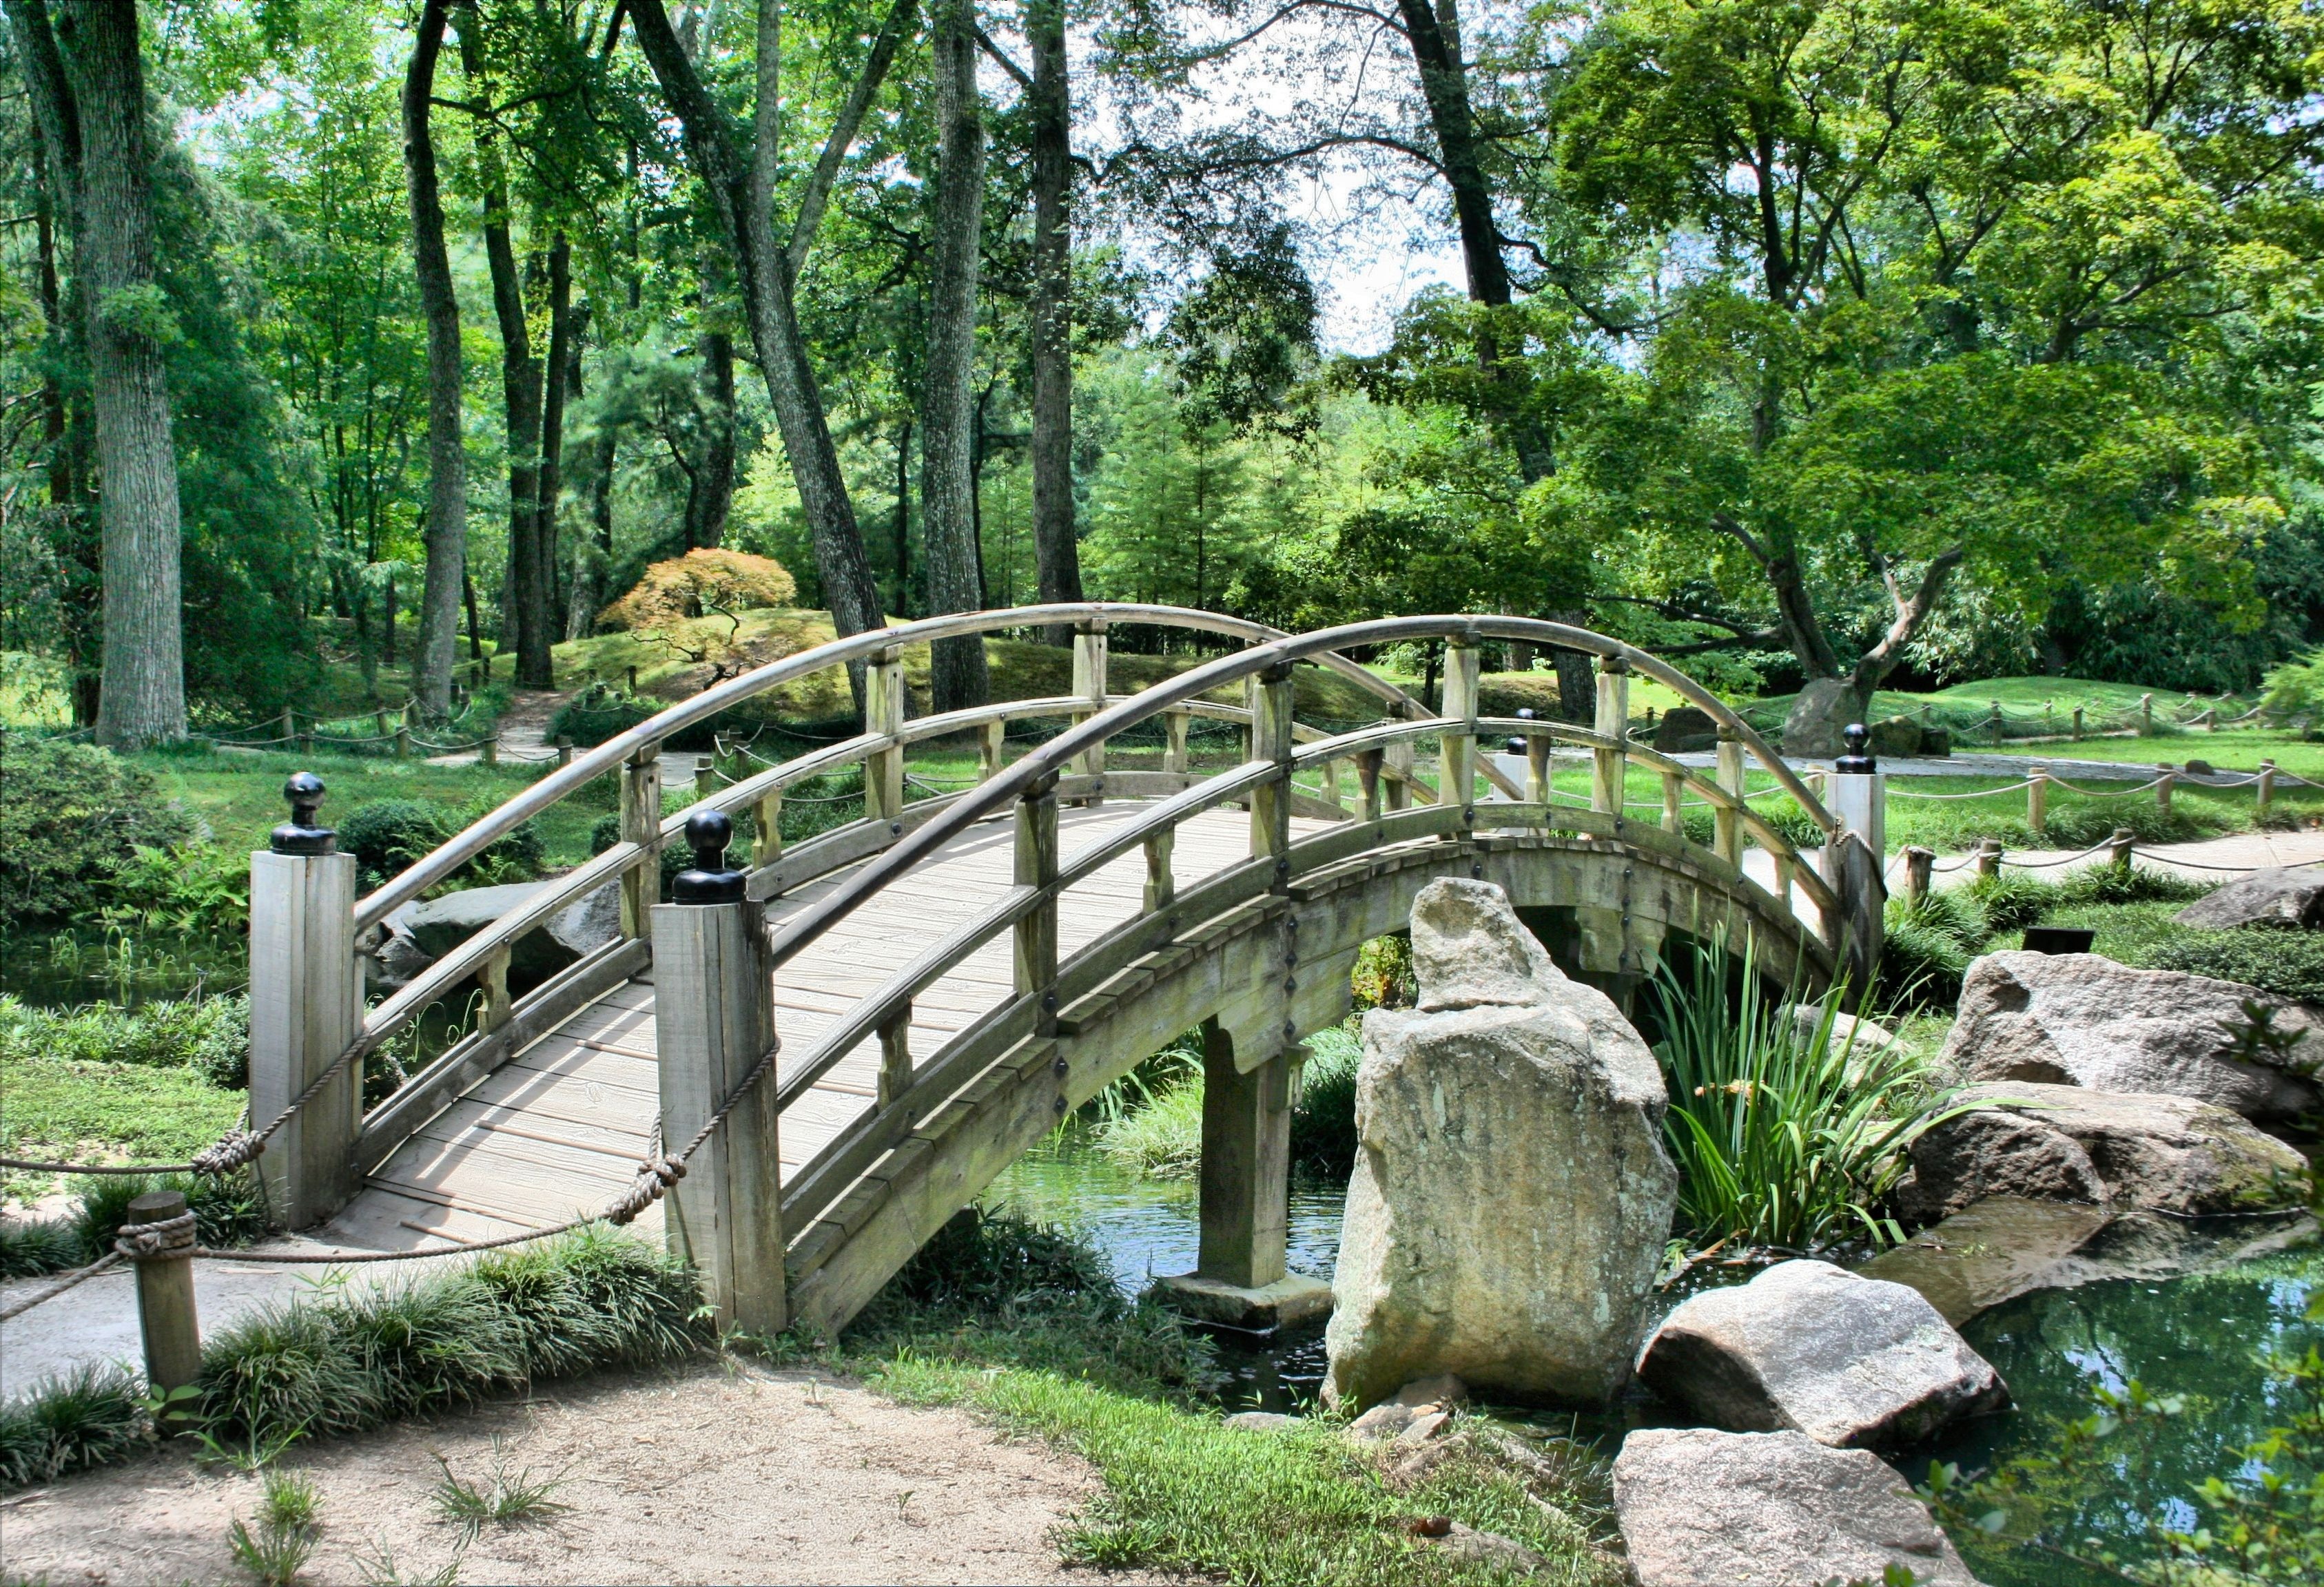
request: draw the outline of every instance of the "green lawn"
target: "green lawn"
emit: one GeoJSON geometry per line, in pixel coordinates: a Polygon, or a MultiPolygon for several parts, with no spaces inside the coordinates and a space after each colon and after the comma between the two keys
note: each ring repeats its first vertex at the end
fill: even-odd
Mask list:
{"type": "MultiPolygon", "coordinates": [[[[32,1059],[0,1060],[0,1090],[7,1100],[0,1114],[0,1154],[39,1160],[183,1161],[236,1124],[246,1106],[246,1093],[216,1087],[189,1069],[141,1064],[32,1059]]],[[[38,1194],[48,1188],[48,1176],[0,1175],[0,1189],[10,1195],[38,1194]]]]}

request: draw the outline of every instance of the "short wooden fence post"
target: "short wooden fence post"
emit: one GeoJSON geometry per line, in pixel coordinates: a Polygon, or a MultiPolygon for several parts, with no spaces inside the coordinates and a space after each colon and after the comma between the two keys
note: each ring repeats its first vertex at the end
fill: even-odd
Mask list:
{"type": "Polygon", "coordinates": [[[1997,748],[2003,742],[2003,713],[2000,702],[1996,700],[1989,704],[1988,727],[1990,741],[1997,748]]]}
{"type": "Polygon", "coordinates": [[[558,767],[569,766],[572,763],[575,748],[574,742],[570,736],[559,735],[555,742],[558,767]]]}
{"type": "Polygon", "coordinates": [[[2139,733],[2144,737],[2152,737],[2153,733],[2153,709],[2152,693],[2143,693],[2139,701],[2140,722],[2139,733]]]}
{"type": "Polygon", "coordinates": [[[2000,872],[2004,849],[1998,839],[1988,837],[1981,839],[1974,857],[1974,867],[1978,876],[1986,878],[1997,877],[2000,872]]]}
{"type": "MultiPolygon", "coordinates": [[[[189,1219],[183,1226],[137,1243],[143,1247],[134,1260],[143,1355],[149,1389],[161,1396],[198,1381],[201,1367],[200,1340],[191,1255],[197,1242],[189,1219]]],[[[152,1225],[188,1217],[189,1203],[182,1191],[157,1191],[137,1196],[127,1204],[128,1225],[152,1225]]]]}
{"type": "MultiPolygon", "coordinates": [[[[254,1126],[272,1120],[331,1068],[360,1032],[364,1004],[353,923],[358,870],[355,856],[336,851],[336,834],[315,821],[326,785],[310,773],[300,772],[284,784],[292,819],[272,830],[267,849],[253,855],[250,919],[250,1109],[254,1126]]],[[[361,1121],[361,1065],[352,1061],[301,1106],[273,1137],[257,1163],[272,1222],[287,1229],[305,1228],[337,1212],[356,1188],[351,1155],[361,1121]]]]}
{"type": "Polygon", "coordinates": [[[497,729],[482,740],[479,747],[481,763],[486,766],[497,766],[499,758],[499,741],[497,729]]]}
{"type": "Polygon", "coordinates": [[[2256,810],[2266,812],[2273,803],[2277,767],[2276,762],[2271,758],[2261,761],[2255,785],[2256,810]]]}
{"type": "Polygon", "coordinates": [[[2166,763],[2158,766],[2158,775],[2155,787],[2157,808],[2166,815],[2170,811],[2173,788],[2177,775],[2174,767],[2166,763]]]}
{"type": "Polygon", "coordinates": [[[410,729],[407,723],[399,723],[393,730],[393,757],[399,759],[409,759],[410,749],[410,729]]]}
{"type": "Polygon", "coordinates": [[[2073,709],[2071,722],[2071,737],[2074,741],[2081,741],[2085,736],[2085,714],[2084,708],[2078,705],[2073,709]]]}
{"type": "Polygon", "coordinates": [[[1915,845],[1907,847],[1903,853],[1905,862],[1905,894],[1908,900],[1916,902],[1929,895],[1932,885],[1934,850],[1926,847],[1915,845]]]}
{"type": "Polygon", "coordinates": [[[638,688],[638,666],[632,663],[626,669],[626,692],[634,696],[638,688]]]}
{"type": "Polygon", "coordinates": [[[781,1332],[788,1321],[780,1207],[778,1088],[773,1076],[762,1073],[745,1095],[734,1096],[774,1046],[772,975],[761,907],[747,899],[745,876],[724,866],[733,821],[714,810],[692,816],[685,832],[696,862],[672,884],[672,903],[652,906],[650,922],[656,978],[655,1021],[664,1151],[676,1154],[732,1099],[725,1119],[698,1147],[668,1197],[665,1228],[669,1248],[700,1273],[704,1294],[720,1325],[765,1337],[781,1332]]]}
{"type": "Polygon", "coordinates": [[[2115,829],[2108,841],[2109,861],[2116,870],[2128,871],[2132,867],[2135,835],[2134,830],[2126,827],[2119,827],[2115,829]]]}
{"type": "Polygon", "coordinates": [[[2046,764],[2037,764],[2030,768],[2027,790],[2027,818],[2029,829],[2037,834],[2046,829],[2048,794],[2051,779],[2049,768],[2046,764]]]}

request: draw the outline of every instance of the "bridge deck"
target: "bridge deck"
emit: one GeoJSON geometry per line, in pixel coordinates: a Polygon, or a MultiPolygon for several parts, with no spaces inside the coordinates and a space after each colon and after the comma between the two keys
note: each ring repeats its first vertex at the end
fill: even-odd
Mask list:
{"type": "MultiPolygon", "coordinates": [[[[641,979],[615,989],[517,1055],[421,1129],[367,1179],[364,1190],[330,1224],[323,1238],[374,1249],[417,1249],[438,1238],[475,1240],[539,1228],[599,1207],[630,1184],[659,1110],[653,986],[641,979]]],[[[827,1026],[933,941],[996,904],[1012,883],[1013,823],[997,820],[975,826],[805,950],[778,977],[775,1014],[788,1063],[802,1061],[827,1026]]],[[[1011,940],[1004,933],[958,965],[914,1002],[910,1046],[919,1060],[1012,992],[1011,940]]],[[[787,1177],[870,1109],[877,1087],[878,1044],[863,1041],[785,1114],[780,1145],[787,1177]]],[[[1144,858],[1135,849],[1061,897],[1059,954],[1068,956],[1143,908],[1144,858]]],[[[1240,810],[1204,812],[1178,827],[1172,867],[1182,889],[1249,855],[1249,818],[1240,810]]],[[[1064,858],[1141,812],[1142,803],[1117,801],[1060,812],[1060,852],[1064,858]]],[[[825,898],[849,873],[844,871],[770,903],[770,918],[779,921],[825,898]]],[[[639,1221],[641,1231],[659,1234],[659,1206],[639,1221]]],[[[1326,823],[1296,821],[1301,834],[1326,823]]]]}

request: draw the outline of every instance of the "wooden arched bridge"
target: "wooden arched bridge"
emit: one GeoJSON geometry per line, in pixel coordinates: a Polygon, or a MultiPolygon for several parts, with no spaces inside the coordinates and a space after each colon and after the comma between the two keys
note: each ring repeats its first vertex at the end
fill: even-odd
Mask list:
{"type": "Polygon", "coordinates": [[[1189,1027],[1206,1033],[1201,1282],[1221,1315],[1264,1320],[1283,1298],[1286,1135],[1304,1037],[1344,1018],[1359,947],[1405,924],[1416,890],[1447,875],[1499,883],[1569,968],[1619,992],[1649,972],[1668,933],[1750,935],[1769,971],[1819,986],[1877,950],[1879,867],[1859,841],[1798,850],[1743,797],[1750,758],[1828,835],[1839,821],[1741,720],[1676,669],[1610,638],[1508,617],[1406,617],[1295,636],[1175,607],[1076,604],[945,617],[850,637],[773,663],[676,705],[549,775],[365,898],[355,897],[355,862],[297,818],[254,863],[253,1116],[264,1119],[328,1075],[259,1161],[280,1218],[346,1244],[399,1250],[518,1234],[602,1206],[737,1094],[660,1214],[726,1316],[750,1326],[840,1327],[936,1228],[1071,1110],[1189,1027]],[[622,841],[530,895],[374,1007],[363,1006],[357,942],[512,828],[602,776],[620,779],[622,841]],[[663,814],[658,754],[669,738],[769,689],[834,666],[862,666],[864,729],[663,814]],[[917,718],[907,715],[903,647],[1041,624],[1074,629],[1073,693],[917,718]],[[1599,661],[1592,725],[1480,714],[1480,646],[1511,641],[1585,651],[1599,661]],[[477,1028],[366,1112],[349,1053],[374,1050],[472,980],[486,988],[477,1028]],[[521,996],[510,996],[507,965],[518,940],[608,884],[621,889],[622,934],[521,996]],[[1107,689],[1108,631],[1138,623],[1204,631],[1240,647],[1126,698],[1107,689]],[[1707,776],[1630,738],[1630,677],[1667,683],[1720,723],[1718,766],[1707,776]],[[659,903],[660,852],[705,812],[752,816],[756,839],[725,878],[689,872],[678,891],[714,901],[659,903]],[[787,788],[860,765],[863,817],[786,849],[777,835],[787,788]],[[1416,641],[1445,644],[1442,710],[1434,711],[1348,659],[1350,648],[1416,641]],[[1379,702],[1377,722],[1330,733],[1295,720],[1295,668],[1331,668],[1379,702]],[[967,738],[982,748],[973,786],[908,803],[904,764],[910,746],[967,738]],[[1244,752],[1222,769],[1190,766],[1187,728],[1195,717],[1239,724],[1244,752]],[[1121,765],[1120,736],[1161,722],[1160,766],[1121,765]],[[1039,718],[1068,725],[1010,760],[1007,726],[1039,718]],[[1662,797],[1641,812],[1623,800],[1628,766],[1657,773],[1662,797]],[[1712,808],[1712,842],[1690,842],[1680,817],[1689,800],[1712,808]],[[1586,750],[1587,780],[1554,758],[1558,743],[1586,750]]]}

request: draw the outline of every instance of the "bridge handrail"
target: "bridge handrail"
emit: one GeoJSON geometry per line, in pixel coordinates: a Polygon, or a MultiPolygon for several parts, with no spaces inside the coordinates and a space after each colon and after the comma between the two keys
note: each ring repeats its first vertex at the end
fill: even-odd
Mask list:
{"type": "Polygon", "coordinates": [[[1438,638],[1516,638],[1618,659],[1694,702],[1748,748],[1828,833],[1838,822],[1775,753],[1738,714],[1685,675],[1621,641],[1562,624],[1522,618],[1429,616],[1377,619],[1274,639],[1190,669],[1077,723],[1037,748],[870,860],[815,907],[784,922],[770,939],[770,963],[776,970],[894,879],[975,822],[990,816],[1068,762],[1139,722],[1212,690],[1277,665],[1340,652],[1349,647],[1438,638]]]}
{"type": "MultiPolygon", "coordinates": [[[[874,656],[882,651],[945,638],[1013,628],[1072,624],[1139,624],[1189,628],[1258,643],[1283,638],[1282,631],[1244,619],[1166,605],[1083,601],[948,615],[863,631],[776,660],[675,704],[580,756],[484,816],[356,903],[355,925],[359,932],[451,875],[513,828],[679,731],[792,679],[874,656]]],[[[1412,696],[1337,653],[1315,657],[1318,664],[1351,680],[1401,714],[1426,714],[1412,696]]]]}

